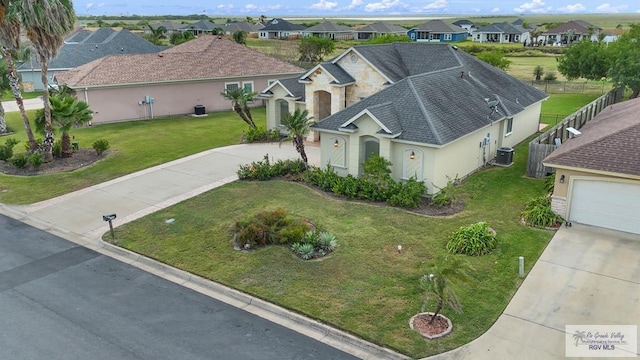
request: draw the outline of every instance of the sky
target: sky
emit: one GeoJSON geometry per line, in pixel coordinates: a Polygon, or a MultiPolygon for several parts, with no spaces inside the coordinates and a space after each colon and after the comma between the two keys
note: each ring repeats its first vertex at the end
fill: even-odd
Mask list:
{"type": "Polygon", "coordinates": [[[232,15],[251,16],[288,16],[299,15],[318,16],[365,15],[369,16],[418,15],[474,14],[481,15],[522,14],[577,14],[600,13],[640,13],[640,0],[540,0],[520,1],[498,0],[296,0],[182,0],[74,0],[74,7],[78,15],[174,15],[205,14],[212,17],[232,15]]]}

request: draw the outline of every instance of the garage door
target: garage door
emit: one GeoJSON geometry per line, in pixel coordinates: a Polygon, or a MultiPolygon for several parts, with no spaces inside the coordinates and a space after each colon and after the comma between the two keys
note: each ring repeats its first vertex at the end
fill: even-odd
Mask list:
{"type": "Polygon", "coordinates": [[[569,221],[580,223],[617,230],[633,233],[640,234],[640,184],[635,184],[590,180],[575,180],[573,184],[569,217],[569,221]]]}

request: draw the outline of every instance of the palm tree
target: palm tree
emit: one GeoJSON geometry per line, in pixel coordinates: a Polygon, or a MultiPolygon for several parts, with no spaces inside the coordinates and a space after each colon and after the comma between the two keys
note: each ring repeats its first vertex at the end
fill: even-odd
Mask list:
{"type": "Polygon", "coordinates": [[[19,15],[27,36],[32,43],[35,50],[38,55],[42,70],[43,97],[45,128],[45,137],[43,143],[43,157],[45,162],[53,161],[52,149],[54,140],[51,119],[51,111],[49,99],[49,88],[47,74],[48,62],[56,56],[67,34],[73,30],[76,18],[71,0],[20,0],[19,15]]]}
{"type": "Polygon", "coordinates": [[[248,105],[249,102],[253,101],[255,93],[251,92],[246,92],[243,88],[239,87],[234,89],[225,89],[221,94],[224,98],[231,101],[233,109],[240,117],[243,121],[249,125],[252,129],[256,129],[256,125],[252,118],[248,105]]]}
{"type": "Polygon", "coordinates": [[[161,25],[155,28],[154,29],[148,21],[144,21],[143,20],[142,25],[146,26],[150,31],[150,33],[144,36],[145,39],[155,45],[161,45],[162,43],[161,39],[166,38],[165,34],[166,34],[167,30],[166,27],[161,25]]]}
{"type": "Polygon", "coordinates": [[[291,139],[296,150],[300,155],[306,166],[308,163],[308,159],[304,147],[304,138],[310,131],[310,127],[313,122],[306,109],[304,110],[296,109],[293,114],[287,114],[281,121],[281,123],[289,133],[289,136],[282,141],[291,139]]]}
{"type": "MultiPolygon", "coordinates": [[[[62,157],[71,157],[72,153],[71,144],[71,140],[69,136],[69,132],[72,127],[79,126],[88,122],[92,119],[93,113],[86,102],[77,100],[73,95],[62,92],[53,94],[49,99],[51,105],[52,121],[62,133],[62,157]]],[[[37,110],[35,121],[37,132],[44,132],[44,109],[37,110]]]]}
{"type": "MultiPolygon", "coordinates": [[[[430,274],[423,276],[420,280],[421,286],[425,289],[427,293],[435,295],[437,299],[437,307],[430,321],[430,325],[434,321],[444,306],[447,305],[456,312],[461,312],[462,306],[452,286],[460,282],[471,282],[472,278],[471,273],[474,269],[460,257],[454,256],[449,257],[438,257],[430,270],[430,274]]],[[[423,310],[425,305],[423,302],[423,310]]]]}
{"type": "Polygon", "coordinates": [[[11,3],[9,0],[0,0],[0,54],[6,59],[7,69],[6,73],[9,80],[9,84],[19,109],[28,140],[30,151],[37,151],[38,145],[33,134],[24,106],[20,85],[20,81],[17,75],[15,64],[13,60],[12,51],[20,48],[20,23],[16,11],[16,2],[11,3]]]}
{"type": "Polygon", "coordinates": [[[536,65],[533,71],[533,75],[535,76],[535,81],[541,81],[541,79],[544,74],[544,68],[540,65],[536,65]]]}

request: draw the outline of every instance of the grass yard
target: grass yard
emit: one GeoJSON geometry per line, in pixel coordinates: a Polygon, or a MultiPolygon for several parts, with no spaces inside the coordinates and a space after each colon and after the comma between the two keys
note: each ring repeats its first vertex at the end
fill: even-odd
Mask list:
{"type": "MultiPolygon", "coordinates": [[[[97,139],[104,138],[109,141],[112,154],[105,159],[80,170],[66,173],[26,177],[0,175],[0,202],[15,204],[27,204],[51,198],[90,186],[137,171],[209,149],[239,143],[243,132],[249,128],[234,112],[210,113],[207,117],[197,118],[183,116],[158,119],[107,124],[77,129],[73,129],[71,133],[79,143],[80,147],[91,148],[91,144],[97,139]]],[[[16,153],[25,151],[26,136],[19,112],[7,113],[8,126],[16,132],[12,136],[21,141],[15,148],[16,153]]],[[[258,108],[253,112],[258,125],[264,127],[266,123],[264,108],[258,108]]],[[[32,110],[29,114],[30,119],[35,118],[32,110]]],[[[4,143],[6,137],[0,137],[0,143],[4,143]]]]}
{"type": "MultiPolygon", "coordinates": [[[[42,91],[33,91],[29,92],[22,92],[23,99],[31,99],[39,97],[43,96],[42,95],[42,91]]],[[[15,97],[13,95],[11,91],[7,90],[7,91],[2,92],[0,97],[0,101],[15,101],[15,97]]]]}
{"type": "Polygon", "coordinates": [[[538,65],[540,65],[544,68],[545,74],[551,72],[555,73],[559,81],[566,81],[566,78],[558,72],[557,65],[556,56],[523,57],[519,56],[517,57],[507,57],[512,62],[507,70],[508,74],[524,81],[531,81],[535,79],[533,72],[534,68],[538,65]]]}
{"type": "MultiPolygon", "coordinates": [[[[257,182],[234,182],[116,229],[116,244],[185,270],[227,285],[321,320],[371,341],[389,347],[416,358],[444,352],[469,342],[483,333],[495,322],[521,282],[518,276],[518,256],[525,256],[528,271],[553,235],[550,231],[529,228],[519,224],[519,215],[526,201],[544,193],[542,180],[523,177],[526,163],[526,144],[516,149],[514,166],[507,168],[491,168],[471,176],[461,189],[467,208],[458,215],[446,218],[431,218],[412,214],[396,208],[372,206],[328,198],[302,185],[281,181],[257,182]],[[423,299],[418,280],[436,254],[443,254],[448,235],[458,227],[485,220],[498,232],[499,248],[491,255],[466,258],[476,268],[477,286],[457,288],[464,312],[458,315],[447,309],[443,311],[454,323],[454,333],[437,341],[427,341],[407,327],[409,318],[420,310],[423,299]],[[230,241],[234,223],[258,211],[280,207],[312,220],[337,236],[339,249],[325,260],[306,262],[296,257],[285,247],[273,246],[247,253],[233,250],[230,241]],[[396,253],[397,244],[404,246],[402,254],[396,253]],[[167,218],[174,218],[176,222],[165,224],[167,218]]],[[[428,310],[435,309],[433,301],[428,303],[428,310]]]]}

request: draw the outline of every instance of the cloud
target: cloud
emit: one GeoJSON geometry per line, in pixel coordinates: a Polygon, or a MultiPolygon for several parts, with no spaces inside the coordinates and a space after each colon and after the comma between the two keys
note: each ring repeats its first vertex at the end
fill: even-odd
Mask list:
{"type": "Polygon", "coordinates": [[[624,5],[614,6],[608,3],[603,3],[596,8],[595,12],[604,13],[618,13],[623,11],[627,9],[627,5],[624,5]]]}
{"type": "Polygon", "coordinates": [[[500,12],[500,8],[496,7],[494,7],[491,11],[492,13],[496,13],[500,12]]]}
{"type": "Polygon", "coordinates": [[[245,7],[246,10],[254,10],[258,8],[257,5],[253,4],[247,4],[245,7]]]}
{"type": "Polygon", "coordinates": [[[517,13],[540,13],[545,11],[544,7],[545,3],[541,0],[532,0],[531,2],[525,3],[524,3],[513,10],[517,13]]]}
{"type": "Polygon", "coordinates": [[[435,0],[423,7],[423,10],[442,10],[446,9],[447,5],[447,0],[435,0]]]}
{"type": "Polygon", "coordinates": [[[475,8],[471,9],[472,12],[476,12],[477,13],[481,11],[481,9],[479,8],[475,8]]]}
{"type": "Polygon", "coordinates": [[[350,4],[343,9],[349,10],[353,9],[363,4],[363,0],[352,0],[350,4]]]}
{"type": "Polygon", "coordinates": [[[563,7],[558,8],[557,10],[561,12],[572,13],[578,12],[586,10],[586,8],[583,4],[579,3],[575,3],[577,4],[573,4],[567,5],[563,7]]]}
{"type": "Polygon", "coordinates": [[[216,8],[221,10],[226,9],[233,9],[234,7],[234,5],[232,4],[224,5],[226,4],[218,4],[216,8]]]}
{"type": "Polygon", "coordinates": [[[336,7],[338,4],[337,2],[333,2],[325,0],[320,0],[319,2],[311,5],[312,10],[313,9],[320,10],[330,10],[336,7]]]}
{"type": "Polygon", "coordinates": [[[264,12],[281,9],[279,8],[283,7],[279,4],[277,4],[266,6],[259,6],[251,3],[244,6],[243,12],[253,11],[264,12]]]}
{"type": "Polygon", "coordinates": [[[394,7],[401,6],[402,4],[400,0],[381,0],[383,1],[372,3],[370,3],[365,6],[365,11],[370,12],[380,11],[389,9],[394,7]]]}
{"type": "Polygon", "coordinates": [[[105,3],[103,2],[96,4],[92,2],[90,2],[85,5],[86,11],[88,11],[94,8],[100,8],[105,6],[105,3]]]}

